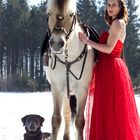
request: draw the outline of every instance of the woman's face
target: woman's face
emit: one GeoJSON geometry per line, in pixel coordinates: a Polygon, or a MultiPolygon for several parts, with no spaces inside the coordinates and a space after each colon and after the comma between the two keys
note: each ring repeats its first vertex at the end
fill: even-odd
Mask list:
{"type": "Polygon", "coordinates": [[[108,0],[106,10],[107,8],[108,15],[114,19],[115,19],[118,14],[119,14],[120,10],[120,8],[118,0],[108,0]]]}

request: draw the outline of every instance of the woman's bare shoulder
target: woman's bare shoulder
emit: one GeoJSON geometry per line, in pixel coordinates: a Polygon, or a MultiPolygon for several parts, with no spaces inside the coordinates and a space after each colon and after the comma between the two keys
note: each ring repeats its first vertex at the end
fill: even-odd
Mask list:
{"type": "Polygon", "coordinates": [[[117,19],[112,22],[112,23],[109,31],[113,33],[116,33],[117,34],[121,32],[125,29],[125,22],[124,21],[120,19],[117,19]]]}
{"type": "Polygon", "coordinates": [[[114,20],[112,24],[112,28],[117,29],[115,30],[120,30],[124,27],[124,23],[123,20],[115,19],[117,20],[114,20]]]}
{"type": "Polygon", "coordinates": [[[125,20],[119,19],[115,19],[117,20],[114,20],[111,26],[110,31],[110,35],[111,33],[113,37],[114,36],[123,42],[124,42],[126,34],[126,25],[124,21],[125,20]]]}

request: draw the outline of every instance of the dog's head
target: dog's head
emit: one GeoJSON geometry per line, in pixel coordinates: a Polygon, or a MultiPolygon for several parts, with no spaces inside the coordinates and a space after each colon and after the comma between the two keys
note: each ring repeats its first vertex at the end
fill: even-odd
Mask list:
{"type": "Polygon", "coordinates": [[[28,115],[24,116],[21,120],[22,120],[23,124],[25,127],[26,132],[30,134],[30,135],[34,135],[35,134],[41,130],[41,127],[44,121],[44,118],[39,115],[33,114],[28,115]]]}

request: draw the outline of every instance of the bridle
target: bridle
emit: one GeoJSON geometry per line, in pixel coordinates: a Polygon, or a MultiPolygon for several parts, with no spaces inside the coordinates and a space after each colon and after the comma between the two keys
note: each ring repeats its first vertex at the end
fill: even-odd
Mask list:
{"type": "MultiPolygon", "coordinates": [[[[68,98],[70,97],[70,93],[69,78],[69,74],[71,74],[76,80],[80,80],[82,76],[86,60],[87,56],[87,47],[86,47],[87,45],[85,44],[84,48],[80,55],[73,61],[72,62],[68,62],[68,50],[67,45],[66,43],[65,54],[65,61],[62,61],[56,54],[52,54],[54,55],[54,64],[53,61],[51,54],[52,53],[49,53],[49,57],[50,57],[52,61],[51,64],[51,69],[54,70],[56,66],[56,63],[59,62],[63,64],[64,66],[65,64],[66,70],[66,76],[67,90],[67,94],[68,98]],[[72,72],[70,68],[72,64],[73,64],[81,60],[84,57],[82,66],[81,71],[79,77],[72,72]]],[[[66,39],[67,42],[68,40],[69,39],[71,34],[75,27],[77,21],[80,21],[76,19],[78,18],[77,17],[74,13],[73,16],[72,14],[73,18],[70,30],[67,33],[64,28],[63,30],[66,35],[65,39],[66,39]]],[[[49,35],[51,36],[52,33],[57,30],[57,32],[62,31],[62,29],[61,29],[62,27],[55,27],[53,31],[52,32],[51,34],[50,29],[49,30],[49,35]]],[[[64,20],[64,16],[59,14],[60,15],[55,16],[58,18],[56,19],[60,21],[64,20]]],[[[79,22],[78,22],[79,24],[81,23],[79,22]]]]}
{"type": "MultiPolygon", "coordinates": [[[[71,16],[73,17],[71,27],[69,31],[68,32],[62,27],[55,27],[52,32],[50,30],[48,25],[49,36],[50,35],[51,37],[51,35],[54,31],[58,31],[57,32],[64,30],[63,31],[66,35],[66,41],[69,39],[70,35],[74,29],[76,22],[76,18],[77,18],[76,14],[72,13],[71,16]]],[[[58,14],[56,14],[56,19],[59,21],[63,21],[64,19],[64,15],[58,14]]],[[[50,12],[49,14],[48,12],[48,17],[47,22],[49,20],[49,16],[51,16],[50,12]]]]}

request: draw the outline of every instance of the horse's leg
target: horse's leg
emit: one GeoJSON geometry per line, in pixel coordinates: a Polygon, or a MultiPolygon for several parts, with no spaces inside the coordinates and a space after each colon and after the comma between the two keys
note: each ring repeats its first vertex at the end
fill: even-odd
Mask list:
{"type": "Polygon", "coordinates": [[[83,133],[85,122],[84,116],[84,112],[87,96],[86,90],[83,94],[83,90],[82,92],[76,95],[77,101],[77,112],[75,120],[75,124],[77,131],[77,133],[76,140],[83,140],[83,133]]]}
{"type": "Polygon", "coordinates": [[[61,123],[61,115],[62,101],[62,95],[56,92],[54,92],[52,91],[53,100],[54,108],[52,118],[52,129],[51,140],[57,140],[57,137],[58,133],[61,123]]]}
{"type": "Polygon", "coordinates": [[[70,126],[71,116],[71,112],[69,104],[69,100],[67,96],[64,98],[64,100],[63,105],[64,103],[63,110],[65,124],[65,128],[64,133],[63,140],[69,140],[70,138],[69,134],[70,136],[70,126]]]}

